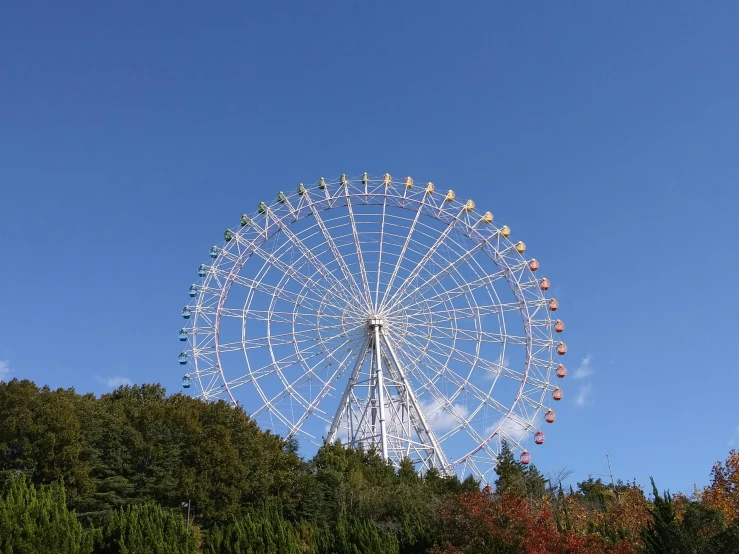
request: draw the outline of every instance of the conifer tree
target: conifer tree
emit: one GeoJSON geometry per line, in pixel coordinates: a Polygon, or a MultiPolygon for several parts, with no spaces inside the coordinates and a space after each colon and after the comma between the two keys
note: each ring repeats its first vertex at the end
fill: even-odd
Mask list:
{"type": "Polygon", "coordinates": [[[68,510],[65,488],[61,482],[37,489],[22,475],[13,475],[6,485],[6,492],[0,500],[0,551],[4,554],[57,554],[63,552],[67,554],[90,554],[93,549],[94,531],[84,529],[75,512],[68,510]]]}
{"type": "Polygon", "coordinates": [[[418,479],[418,475],[414,465],[412,461],[409,457],[404,457],[401,461],[398,471],[398,477],[403,481],[410,482],[414,482],[418,479]]]}
{"type": "Polygon", "coordinates": [[[654,498],[649,526],[643,532],[644,554],[689,554],[690,550],[681,527],[676,518],[673,500],[669,492],[665,493],[664,497],[660,495],[652,478],[650,478],[653,490],[654,498]]]}
{"type": "Polygon", "coordinates": [[[276,505],[265,504],[258,509],[252,510],[244,516],[224,526],[215,526],[207,536],[205,540],[204,550],[205,554],[303,554],[304,550],[299,539],[295,526],[289,521],[285,519],[280,509],[276,505]]]}
{"type": "Polygon", "coordinates": [[[495,490],[498,495],[507,494],[513,494],[519,496],[525,496],[527,492],[524,465],[516,460],[506,440],[503,439],[495,470],[498,477],[495,482],[495,490]]]}
{"type": "Polygon", "coordinates": [[[196,549],[196,540],[194,534],[186,528],[185,521],[181,514],[152,503],[138,505],[130,506],[115,513],[104,530],[101,544],[94,554],[193,554],[196,549]]]}
{"type": "Polygon", "coordinates": [[[372,522],[347,515],[345,511],[339,515],[334,533],[330,537],[320,554],[399,554],[400,546],[395,534],[382,533],[372,522]]]}
{"type": "Polygon", "coordinates": [[[524,468],[524,480],[527,498],[531,500],[540,499],[546,494],[546,480],[533,463],[524,468]]]}

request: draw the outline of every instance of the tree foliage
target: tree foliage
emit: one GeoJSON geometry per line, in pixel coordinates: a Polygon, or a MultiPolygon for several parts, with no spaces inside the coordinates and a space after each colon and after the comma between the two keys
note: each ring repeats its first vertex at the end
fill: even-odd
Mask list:
{"type": "Polygon", "coordinates": [[[431,550],[432,554],[597,554],[615,553],[624,554],[636,552],[628,541],[619,541],[612,545],[602,536],[595,534],[582,534],[569,530],[558,529],[548,505],[528,502],[522,495],[505,493],[491,497],[482,493],[466,493],[445,506],[443,518],[444,540],[431,550]]]}
{"type": "Polygon", "coordinates": [[[74,512],[68,510],[65,489],[61,482],[39,488],[34,487],[23,474],[12,474],[6,481],[5,491],[0,500],[0,552],[4,554],[55,554],[62,552],[69,554],[89,554],[93,551],[94,531],[85,529],[74,512]]]}
{"type": "Polygon", "coordinates": [[[722,512],[728,522],[733,522],[739,518],[739,451],[731,450],[725,462],[717,462],[714,466],[711,473],[711,484],[702,492],[702,499],[706,504],[715,508],[722,512]]]}
{"type": "Polygon", "coordinates": [[[495,490],[480,491],[481,483],[472,477],[443,476],[436,468],[419,475],[411,460],[402,460],[397,469],[382,460],[378,452],[325,443],[309,461],[300,458],[296,443],[259,429],[243,410],[221,402],[204,402],[180,394],[168,395],[160,385],[125,386],[99,397],[40,387],[28,381],[14,380],[0,386],[0,554],[69,552],[73,554],[193,554],[270,553],[333,554],[475,554],[520,552],[526,554],[625,554],[647,552],[739,554],[739,454],[733,450],[727,459],[713,468],[711,485],[691,500],[683,495],[659,494],[653,482],[651,501],[636,483],[607,483],[591,477],[564,491],[560,479],[546,480],[533,464],[521,464],[504,441],[496,470],[495,490]]]}
{"type": "Polygon", "coordinates": [[[495,470],[497,477],[495,484],[496,493],[516,495],[528,498],[529,500],[540,499],[546,494],[546,480],[533,464],[526,465],[515,459],[507,441],[502,440],[501,449],[495,470]]]}

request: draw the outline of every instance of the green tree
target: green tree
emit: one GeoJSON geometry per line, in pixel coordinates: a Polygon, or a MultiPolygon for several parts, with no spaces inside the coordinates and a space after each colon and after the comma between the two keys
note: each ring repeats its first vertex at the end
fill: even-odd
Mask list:
{"type": "Polygon", "coordinates": [[[234,408],[224,402],[205,402],[179,394],[167,397],[164,388],[155,384],[122,387],[97,399],[93,395],[77,396],[75,402],[80,429],[82,446],[80,455],[88,464],[91,487],[78,497],[76,505],[89,521],[104,526],[112,513],[125,506],[153,502],[167,508],[178,508],[183,501],[191,501],[199,522],[208,526],[240,516],[252,505],[259,504],[269,497],[279,500],[285,511],[295,518],[310,514],[315,487],[307,464],[297,456],[294,442],[286,442],[272,433],[261,431],[241,408],[234,408]]]}
{"type": "Polygon", "coordinates": [[[321,547],[320,554],[400,554],[399,542],[394,534],[381,532],[372,522],[359,519],[353,516],[347,516],[346,512],[342,512],[339,517],[335,528],[321,547]]]}
{"type": "Polygon", "coordinates": [[[519,496],[526,496],[527,492],[525,466],[516,460],[506,440],[503,439],[495,470],[498,477],[495,481],[495,491],[497,495],[507,494],[511,494],[519,496]]]}
{"type": "Polygon", "coordinates": [[[418,474],[412,461],[409,457],[404,457],[401,461],[398,471],[398,476],[401,480],[406,482],[413,483],[419,479],[418,474]]]}
{"type": "Polygon", "coordinates": [[[530,500],[537,499],[541,499],[546,493],[546,480],[533,463],[527,466],[524,470],[524,480],[526,488],[526,495],[530,500]]]}
{"type": "Polygon", "coordinates": [[[739,518],[737,518],[722,532],[714,536],[710,542],[710,548],[700,552],[709,552],[712,554],[739,554],[739,518]]]}
{"type": "Polygon", "coordinates": [[[75,407],[76,395],[73,390],[52,391],[47,387],[39,388],[31,381],[14,379],[8,382],[0,382],[0,451],[3,455],[0,459],[0,469],[29,471],[34,484],[50,484],[64,477],[68,502],[72,504],[90,489],[89,466],[82,455],[82,440],[80,424],[75,407]]]}
{"type": "Polygon", "coordinates": [[[103,532],[99,547],[95,549],[97,554],[194,554],[197,545],[194,533],[186,528],[184,518],[180,514],[152,503],[129,506],[118,511],[110,520],[103,532]]]}
{"type": "Polygon", "coordinates": [[[34,487],[23,474],[11,476],[6,483],[6,490],[0,502],[0,551],[4,554],[57,554],[63,552],[67,554],[89,554],[93,551],[94,530],[85,530],[74,512],[68,510],[65,488],[62,483],[55,483],[49,486],[34,487]]]}
{"type": "Polygon", "coordinates": [[[266,504],[258,510],[254,510],[246,515],[223,526],[214,526],[207,536],[204,542],[204,554],[303,554],[304,546],[301,542],[296,527],[283,516],[282,511],[273,505],[266,504]]]}
{"type": "Polygon", "coordinates": [[[653,490],[654,499],[651,511],[651,520],[648,526],[643,532],[644,554],[687,554],[691,552],[690,546],[676,517],[673,500],[668,491],[661,497],[654,482],[654,478],[650,478],[653,490]]]}
{"type": "Polygon", "coordinates": [[[602,482],[601,478],[595,479],[591,475],[587,480],[577,483],[577,493],[581,496],[580,500],[593,509],[605,510],[610,503],[616,500],[616,492],[613,486],[602,482]]]}
{"type": "Polygon", "coordinates": [[[692,546],[693,550],[700,552],[709,551],[709,545],[714,537],[721,534],[727,527],[725,518],[722,512],[704,503],[695,501],[691,501],[687,505],[682,521],[682,526],[686,539],[692,546]]]}

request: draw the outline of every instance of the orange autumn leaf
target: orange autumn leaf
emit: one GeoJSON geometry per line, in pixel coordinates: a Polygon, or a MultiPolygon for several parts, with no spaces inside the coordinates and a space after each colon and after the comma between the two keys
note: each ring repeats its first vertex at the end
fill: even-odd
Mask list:
{"type": "Polygon", "coordinates": [[[726,459],[725,463],[717,462],[714,466],[711,473],[712,478],[710,486],[705,488],[701,495],[702,501],[722,512],[729,523],[739,518],[739,451],[733,449],[726,459]]]}

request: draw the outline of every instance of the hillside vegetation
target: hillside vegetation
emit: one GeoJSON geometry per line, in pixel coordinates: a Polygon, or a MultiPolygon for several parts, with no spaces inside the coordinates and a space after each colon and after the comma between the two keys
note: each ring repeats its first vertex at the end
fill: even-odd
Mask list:
{"type": "Polygon", "coordinates": [[[240,408],[235,409],[223,402],[207,403],[179,394],[167,396],[161,385],[123,387],[101,397],[39,387],[28,380],[0,383],[0,554],[152,554],[435,554],[694,553],[739,554],[739,452],[731,451],[726,460],[713,466],[711,485],[689,497],[661,492],[652,482],[648,497],[637,483],[606,484],[592,478],[566,490],[541,475],[534,465],[522,466],[505,447],[494,486],[482,489],[477,480],[441,477],[434,469],[419,477],[408,460],[396,472],[373,451],[365,452],[326,443],[310,461],[300,458],[296,445],[257,427],[240,408]]]}

